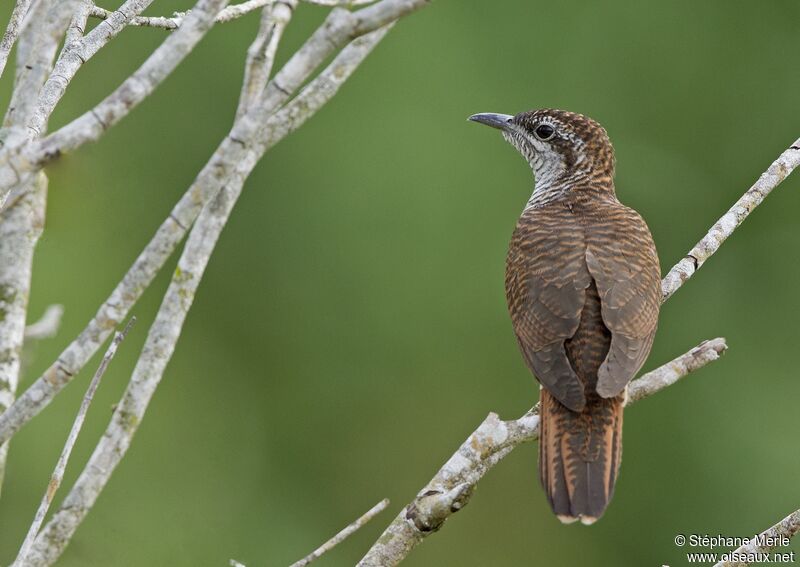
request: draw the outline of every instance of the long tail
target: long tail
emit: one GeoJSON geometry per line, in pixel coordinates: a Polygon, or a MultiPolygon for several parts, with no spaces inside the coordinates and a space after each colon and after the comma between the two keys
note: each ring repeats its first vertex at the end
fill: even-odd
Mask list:
{"type": "Polygon", "coordinates": [[[539,469],[540,480],[554,512],[562,522],[570,523],[580,519],[583,524],[591,524],[602,516],[613,494],[622,454],[622,430],[624,395],[607,399],[594,395],[589,398],[583,412],[577,413],[567,409],[542,387],[540,399],[540,420],[539,469]]]}

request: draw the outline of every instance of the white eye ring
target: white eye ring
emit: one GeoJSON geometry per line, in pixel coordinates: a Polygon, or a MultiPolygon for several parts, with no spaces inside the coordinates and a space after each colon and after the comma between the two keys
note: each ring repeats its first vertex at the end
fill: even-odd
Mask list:
{"type": "Polygon", "coordinates": [[[555,133],[555,129],[549,124],[540,124],[534,131],[534,135],[539,139],[545,141],[551,139],[555,133]]]}

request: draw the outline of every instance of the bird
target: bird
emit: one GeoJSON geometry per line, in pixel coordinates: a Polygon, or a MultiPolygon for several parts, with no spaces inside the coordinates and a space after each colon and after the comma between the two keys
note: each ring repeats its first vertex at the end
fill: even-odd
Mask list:
{"type": "Polygon", "coordinates": [[[553,512],[564,523],[592,524],[602,516],[612,498],[621,462],[623,411],[627,398],[627,386],[646,361],[656,333],[661,295],[659,260],[651,232],[640,214],[618,201],[614,185],[615,154],[607,132],[598,122],[581,114],[555,109],[539,109],[512,115],[479,112],[468,119],[495,128],[526,160],[534,173],[534,189],[514,229],[506,258],[505,292],[512,325],[524,362],[540,383],[539,478],[553,512]]]}

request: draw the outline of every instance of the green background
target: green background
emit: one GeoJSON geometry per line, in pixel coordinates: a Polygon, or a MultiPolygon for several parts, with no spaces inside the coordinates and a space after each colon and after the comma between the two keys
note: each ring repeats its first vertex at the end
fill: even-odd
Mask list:
{"type": "MultiPolygon", "coordinates": [[[[672,266],[800,133],[798,47],[800,4],[784,1],[579,2],[439,0],[400,23],[320,114],[268,153],[253,173],[212,258],[176,352],[133,445],[60,562],[63,566],[225,565],[231,556],[249,565],[283,565],[302,557],[384,496],[393,500],[390,509],[318,563],[350,566],[490,411],[517,418],[537,400],[537,388],[517,351],[503,295],[504,256],[511,230],[533,186],[528,166],[496,132],[465,121],[475,111],[516,112],[547,105],[582,112],[604,123],[617,149],[619,198],[642,213],[656,240],[664,271],[672,266]]],[[[676,534],[753,535],[800,506],[797,354],[800,174],[780,187],[663,310],[648,370],[710,337],[725,336],[731,348],[723,359],[625,412],[625,458],[614,499],[605,517],[593,527],[562,526],[552,515],[536,479],[536,447],[522,446],[483,479],[468,506],[409,556],[406,565],[686,565],[685,550],[672,543],[676,534]]],[[[22,389],[38,376],[88,321],[203,165],[231,124],[243,69],[243,55],[257,27],[258,15],[216,27],[161,88],[101,140],[51,165],[47,228],[37,249],[30,309],[32,321],[52,302],[66,305],[59,336],[28,347],[22,389]]],[[[0,508],[0,564],[11,562],[24,536],[98,358],[49,407],[14,438],[0,508]]],[[[97,103],[145,59],[167,32],[128,28],[81,70],[50,124],[56,128],[97,103]]],[[[139,320],[103,382],[73,456],[58,503],[87,459],[122,392],[174,265],[174,258],[133,311],[139,320]]],[[[288,30],[279,63],[312,31],[328,10],[303,5],[288,30]]],[[[191,3],[158,1],[146,13],[161,16],[191,3]]],[[[3,109],[8,102],[12,66],[0,84],[3,109]]]]}

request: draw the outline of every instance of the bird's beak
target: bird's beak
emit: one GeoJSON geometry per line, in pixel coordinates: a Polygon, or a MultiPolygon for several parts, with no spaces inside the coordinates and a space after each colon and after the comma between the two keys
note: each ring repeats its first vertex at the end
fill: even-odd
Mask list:
{"type": "Polygon", "coordinates": [[[510,115],[493,113],[478,113],[480,114],[475,114],[469,117],[468,120],[480,123],[501,130],[506,130],[511,126],[511,121],[514,117],[510,115]]]}

